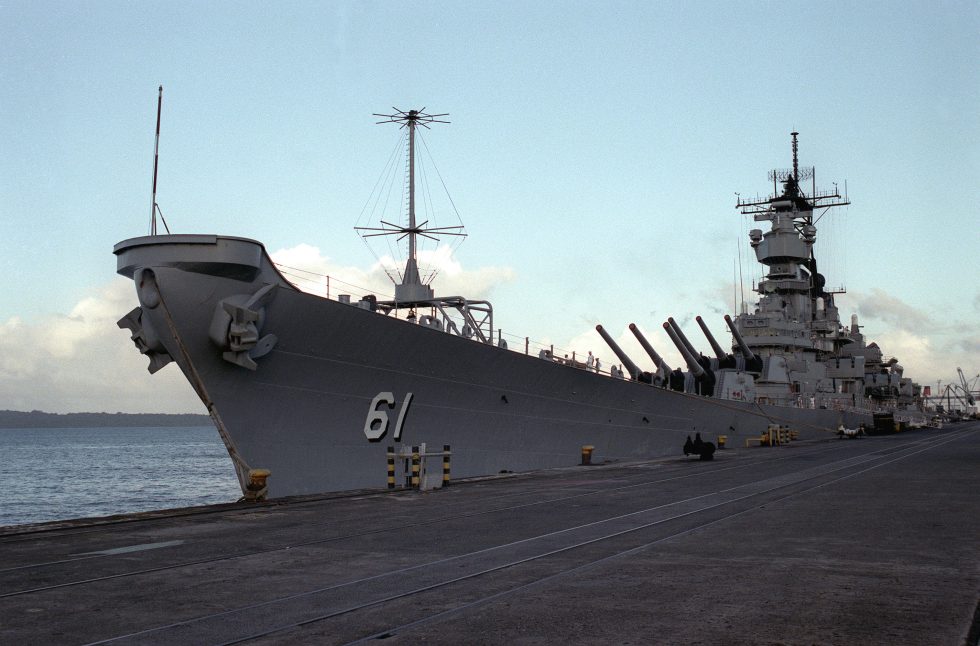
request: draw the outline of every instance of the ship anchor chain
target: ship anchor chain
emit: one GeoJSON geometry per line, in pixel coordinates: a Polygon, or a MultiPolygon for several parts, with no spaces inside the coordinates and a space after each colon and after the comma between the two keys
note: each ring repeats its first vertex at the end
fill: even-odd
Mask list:
{"type": "Polygon", "coordinates": [[[225,360],[253,371],[258,368],[255,360],[269,353],[275,346],[278,340],[275,334],[260,335],[265,319],[265,305],[273,298],[275,285],[267,284],[251,295],[238,294],[227,297],[217,303],[209,329],[209,336],[216,345],[224,350],[222,356],[225,360]]]}

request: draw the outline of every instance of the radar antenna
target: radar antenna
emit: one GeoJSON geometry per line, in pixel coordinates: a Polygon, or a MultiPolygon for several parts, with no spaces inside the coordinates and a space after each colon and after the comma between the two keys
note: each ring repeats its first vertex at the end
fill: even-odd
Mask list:
{"type": "Polygon", "coordinates": [[[818,191],[815,182],[815,171],[813,166],[800,167],[798,159],[798,132],[792,131],[792,142],[793,168],[769,170],[768,179],[773,182],[773,194],[765,199],[758,197],[744,200],[738,192],[736,208],[740,209],[743,215],[753,215],[757,221],[769,219],[776,204],[786,198],[780,191],[777,183],[785,183],[791,180],[794,187],[794,195],[799,195],[797,205],[804,214],[800,216],[809,224],[813,224],[812,210],[817,209],[826,209],[830,207],[850,205],[845,184],[845,193],[843,197],[839,194],[836,182],[832,191],[818,191]],[[800,182],[806,180],[812,180],[810,195],[803,192],[800,182]]]}
{"type": "Polygon", "coordinates": [[[800,180],[799,174],[798,161],[798,142],[797,138],[799,133],[795,131],[791,133],[792,139],[793,170],[793,175],[797,182],[800,180]]]}
{"type": "Polygon", "coordinates": [[[417,302],[433,299],[432,287],[423,284],[419,272],[417,260],[417,236],[437,241],[440,236],[466,236],[461,225],[441,227],[427,227],[428,220],[417,223],[415,209],[415,128],[420,125],[428,129],[432,123],[451,123],[440,118],[449,114],[426,114],[423,109],[404,111],[394,107],[395,114],[373,114],[384,119],[377,124],[388,123],[397,123],[402,128],[408,128],[409,150],[408,166],[409,174],[409,203],[408,226],[401,226],[384,220],[380,221],[382,227],[354,227],[363,238],[397,235],[399,241],[408,236],[409,252],[401,284],[396,284],[396,301],[405,302],[417,302]]]}

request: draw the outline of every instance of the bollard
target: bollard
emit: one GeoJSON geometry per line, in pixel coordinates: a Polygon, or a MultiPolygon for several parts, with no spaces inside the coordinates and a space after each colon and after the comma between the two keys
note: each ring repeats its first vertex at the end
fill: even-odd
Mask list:
{"type": "Polygon", "coordinates": [[[581,465],[591,465],[591,459],[594,448],[594,446],[590,445],[583,445],[581,451],[581,465]]]}
{"type": "Polygon", "coordinates": [[[770,424],[767,430],[767,434],[768,438],[767,445],[771,447],[776,445],[778,441],[778,432],[779,426],[774,424],[770,424]]]}
{"type": "Polygon", "coordinates": [[[727,435],[718,435],[717,438],[717,444],[719,449],[724,449],[727,441],[727,435]]]}
{"type": "Polygon", "coordinates": [[[419,488],[420,482],[420,464],[421,460],[420,451],[418,446],[412,446],[411,467],[411,487],[417,489],[419,488]]]}
{"type": "Polygon", "coordinates": [[[450,445],[444,445],[443,450],[443,487],[449,486],[450,481],[450,466],[451,450],[450,445]]]}
{"type": "Polygon", "coordinates": [[[388,489],[395,489],[395,452],[393,446],[387,446],[387,483],[388,489]]]}
{"type": "Polygon", "coordinates": [[[780,425],[778,429],[778,442],[780,445],[789,443],[791,439],[790,431],[788,427],[780,425]]]}
{"type": "Polygon", "coordinates": [[[248,474],[249,478],[244,497],[244,500],[248,502],[256,502],[265,500],[267,493],[267,478],[271,475],[271,471],[267,469],[251,469],[248,474]]]}

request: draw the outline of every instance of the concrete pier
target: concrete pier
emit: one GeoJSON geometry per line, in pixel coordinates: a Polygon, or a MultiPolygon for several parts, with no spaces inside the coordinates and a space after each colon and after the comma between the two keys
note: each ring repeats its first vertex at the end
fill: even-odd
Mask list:
{"type": "Polygon", "coordinates": [[[381,641],[402,644],[976,644],[980,562],[980,422],[884,436],[791,443],[785,446],[723,449],[709,462],[681,457],[644,462],[603,463],[603,455],[592,455],[593,465],[461,482],[433,492],[381,491],[141,514],[110,521],[83,521],[0,530],[0,644],[340,644],[381,641]]]}

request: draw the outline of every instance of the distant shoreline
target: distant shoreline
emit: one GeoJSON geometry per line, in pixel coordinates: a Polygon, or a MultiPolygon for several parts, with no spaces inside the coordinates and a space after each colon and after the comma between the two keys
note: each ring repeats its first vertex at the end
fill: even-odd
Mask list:
{"type": "Polygon", "coordinates": [[[211,426],[210,416],[197,414],[140,414],[118,413],[74,413],[60,414],[37,411],[24,412],[20,411],[0,410],[0,429],[23,428],[75,428],[154,427],[211,426]]]}

